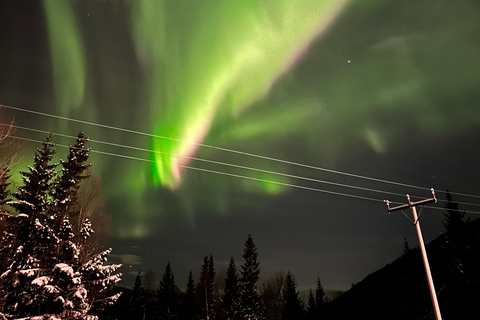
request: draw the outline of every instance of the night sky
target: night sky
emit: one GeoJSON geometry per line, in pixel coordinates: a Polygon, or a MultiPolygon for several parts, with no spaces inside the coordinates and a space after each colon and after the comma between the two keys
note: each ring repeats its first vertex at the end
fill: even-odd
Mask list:
{"type": "MultiPolygon", "coordinates": [[[[250,233],[258,247],[263,279],[279,271],[292,271],[301,289],[314,286],[319,275],[325,288],[344,290],[402,254],[404,237],[413,246],[417,245],[415,228],[399,211],[389,215],[384,203],[285,186],[290,184],[382,200],[406,202],[403,196],[378,193],[302,180],[298,176],[425,198],[430,197],[429,188],[436,188],[438,198],[445,201],[445,190],[479,196],[480,80],[480,4],[473,0],[378,1],[256,0],[195,1],[191,0],[164,1],[76,0],[0,1],[0,6],[0,104],[135,131],[127,132],[6,108],[3,115],[22,127],[69,135],[83,131],[93,140],[153,150],[149,152],[91,142],[91,164],[102,180],[106,212],[111,217],[109,245],[113,247],[113,260],[123,261],[124,285],[129,287],[136,272],[154,270],[158,282],[168,260],[172,265],[177,283],[183,290],[190,268],[197,276],[204,256],[212,254],[220,274],[232,256],[240,263],[245,240],[250,233]],[[311,166],[419,186],[426,190],[376,182],[228,151],[232,150],[311,166]],[[263,170],[257,171],[196,160],[191,157],[263,170]],[[248,179],[189,169],[185,166],[244,176],[248,179]],[[139,159],[99,154],[94,151],[107,152],[139,159]]],[[[426,242],[442,233],[443,211],[425,208],[420,218],[426,242]]],[[[38,143],[30,142],[15,170],[25,170],[38,143]]],[[[45,139],[45,134],[18,128],[14,135],[35,140],[45,139]]],[[[480,198],[453,195],[456,201],[480,204],[480,198]]],[[[58,144],[74,144],[72,139],[56,136],[58,144]]],[[[480,206],[461,205],[461,209],[480,212],[480,206]]],[[[66,149],[58,147],[59,158],[66,158],[66,149]]]]}

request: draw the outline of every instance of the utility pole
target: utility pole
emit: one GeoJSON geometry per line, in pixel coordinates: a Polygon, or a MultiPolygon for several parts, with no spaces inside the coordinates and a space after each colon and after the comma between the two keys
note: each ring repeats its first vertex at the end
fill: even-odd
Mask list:
{"type": "Polygon", "coordinates": [[[420,245],[422,255],[430,293],[435,314],[437,320],[442,320],[441,314],[433,281],[426,251],[421,230],[419,220],[417,215],[416,206],[434,202],[435,204],[437,201],[436,197],[433,187],[431,190],[433,197],[415,202],[411,202],[410,196],[408,194],[406,195],[408,202],[407,204],[401,205],[390,209],[390,202],[387,200],[385,200],[389,213],[395,211],[401,210],[409,208],[412,210],[413,218],[413,222],[416,227],[416,229],[420,245]]]}

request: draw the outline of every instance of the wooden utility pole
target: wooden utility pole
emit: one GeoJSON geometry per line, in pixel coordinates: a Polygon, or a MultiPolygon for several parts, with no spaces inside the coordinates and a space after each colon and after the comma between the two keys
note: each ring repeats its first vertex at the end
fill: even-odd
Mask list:
{"type": "Polygon", "coordinates": [[[416,206],[434,202],[435,204],[437,201],[434,190],[432,187],[431,191],[433,197],[415,202],[411,202],[410,196],[408,194],[406,195],[408,202],[407,204],[401,205],[390,209],[390,202],[387,200],[385,200],[389,213],[395,211],[401,210],[409,208],[412,210],[413,218],[413,222],[416,227],[416,229],[420,245],[422,255],[430,293],[435,314],[437,320],[442,320],[441,314],[433,281],[426,251],[421,230],[419,221],[416,209],[416,206]]]}

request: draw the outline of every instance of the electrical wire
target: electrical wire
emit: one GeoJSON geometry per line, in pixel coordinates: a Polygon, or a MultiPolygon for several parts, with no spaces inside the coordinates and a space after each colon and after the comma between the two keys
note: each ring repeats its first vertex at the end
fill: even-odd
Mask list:
{"type": "MultiPolygon", "coordinates": [[[[431,190],[428,188],[391,181],[360,175],[310,165],[284,160],[237,150],[199,143],[192,143],[195,145],[201,147],[209,148],[221,151],[233,153],[281,163],[332,173],[341,175],[383,183],[423,190],[431,190]]],[[[112,126],[81,120],[32,110],[23,108],[6,105],[2,105],[2,107],[13,110],[30,113],[43,116],[56,118],[62,120],[75,122],[93,126],[135,134],[156,138],[164,139],[172,141],[182,142],[184,140],[164,136],[156,135],[148,133],[112,126]]],[[[450,194],[455,195],[469,197],[480,198],[480,196],[462,193],[458,193],[450,192],[450,194]]],[[[446,193],[446,191],[439,190],[440,193],[446,193]]]]}
{"type": "MultiPolygon", "coordinates": [[[[200,158],[187,156],[180,156],[164,152],[149,149],[108,142],[99,140],[89,139],[89,142],[111,146],[139,151],[159,154],[171,156],[176,156],[187,159],[209,163],[219,165],[227,166],[241,169],[254,171],[291,178],[313,182],[326,184],[365,191],[400,196],[405,196],[404,194],[396,193],[388,191],[343,184],[330,181],[288,174],[245,166],[200,158]]],[[[76,139],[76,136],[69,135],[31,128],[13,125],[14,128],[38,133],[47,134],[73,139],[76,139]]],[[[480,204],[477,204],[465,202],[457,202],[455,203],[472,206],[480,206],[480,204]]],[[[437,199],[437,201],[445,203],[449,201],[437,199]]]]}
{"type": "MultiPolygon", "coordinates": [[[[313,182],[326,184],[349,188],[357,189],[359,190],[386,194],[398,196],[404,196],[403,194],[369,188],[362,187],[338,183],[330,181],[288,174],[245,166],[228,163],[195,157],[187,156],[181,156],[169,153],[149,149],[136,147],[114,143],[91,139],[89,139],[89,142],[123,148],[140,151],[178,157],[198,161],[219,165],[227,166],[242,169],[265,173],[291,178],[313,182]]],[[[75,139],[75,136],[68,135],[30,128],[18,126],[12,126],[19,129],[57,136],[75,139]]]]}
{"type": "MultiPolygon", "coordinates": [[[[360,196],[352,194],[336,192],[333,191],[309,187],[293,184],[279,182],[263,179],[255,178],[241,175],[206,169],[188,166],[180,165],[180,167],[187,169],[211,173],[234,177],[241,178],[249,180],[269,183],[289,187],[318,192],[353,198],[377,202],[384,202],[384,200],[368,197],[360,196]]],[[[141,161],[145,162],[154,163],[154,161],[152,160],[124,155],[107,152],[96,150],[88,150],[91,152],[100,154],[141,161]]],[[[44,143],[39,140],[15,136],[12,135],[7,138],[22,140],[39,143],[44,143]]],[[[454,211],[480,215],[480,212],[475,211],[450,209],[450,211],[454,211]]],[[[436,210],[441,210],[445,211],[444,208],[433,207],[429,206],[424,207],[436,210]]],[[[71,147],[66,145],[60,144],[53,144],[56,146],[69,148],[71,147]]],[[[401,204],[401,203],[392,201],[389,203],[396,204],[401,204]]]]}
{"type": "MultiPolygon", "coordinates": [[[[187,169],[218,174],[223,175],[240,178],[256,181],[269,183],[279,185],[313,191],[331,194],[348,197],[359,199],[372,201],[379,202],[383,202],[383,200],[379,199],[338,192],[327,190],[315,188],[280,182],[257,178],[240,175],[213,170],[206,169],[182,165],[178,165],[181,167],[187,169]]],[[[89,152],[96,153],[124,158],[146,162],[155,163],[155,161],[147,159],[135,157],[128,156],[107,152],[95,150],[89,150],[89,152]]],[[[39,140],[15,136],[12,135],[7,137],[10,138],[39,143],[44,143],[39,140]]],[[[70,148],[70,146],[55,143],[54,145],[61,147],[70,148]]],[[[390,203],[399,204],[394,202],[390,203]]]]}

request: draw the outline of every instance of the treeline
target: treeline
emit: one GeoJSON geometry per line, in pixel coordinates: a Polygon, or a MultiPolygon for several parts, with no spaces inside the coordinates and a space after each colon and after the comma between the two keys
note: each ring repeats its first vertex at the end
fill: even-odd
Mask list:
{"type": "Polygon", "coordinates": [[[324,290],[319,278],[315,292],[310,290],[306,306],[302,301],[297,290],[294,276],[290,271],[285,274],[277,273],[274,277],[259,283],[260,266],[257,249],[250,234],[246,241],[242,257],[244,263],[238,268],[233,256],[230,260],[225,276],[219,279],[216,274],[213,256],[205,256],[201,266],[199,280],[195,283],[192,272],[189,273],[187,283],[182,291],[176,284],[174,274],[171,264],[167,264],[156,292],[147,291],[143,285],[141,273],[137,274],[131,295],[122,297],[115,306],[101,317],[105,319],[167,319],[171,320],[214,319],[224,320],[231,319],[299,320],[321,319],[327,303],[324,290]]]}
{"type": "MultiPolygon", "coordinates": [[[[51,319],[81,319],[96,320],[101,312],[117,300],[119,294],[109,296],[109,292],[121,279],[121,274],[115,273],[121,265],[103,265],[112,249],[99,252],[94,236],[92,222],[86,214],[86,208],[79,200],[80,183],[88,178],[88,167],[89,149],[84,147],[88,139],[83,133],[78,133],[75,145],[71,146],[66,160],[59,163],[51,163],[56,151],[51,136],[47,137],[43,143],[43,147],[36,151],[33,163],[26,172],[20,172],[23,183],[11,193],[10,171],[11,163],[7,162],[0,166],[0,319],[51,319]]],[[[10,134],[11,125],[6,127],[2,124],[0,128],[0,142],[10,134]]]]}

